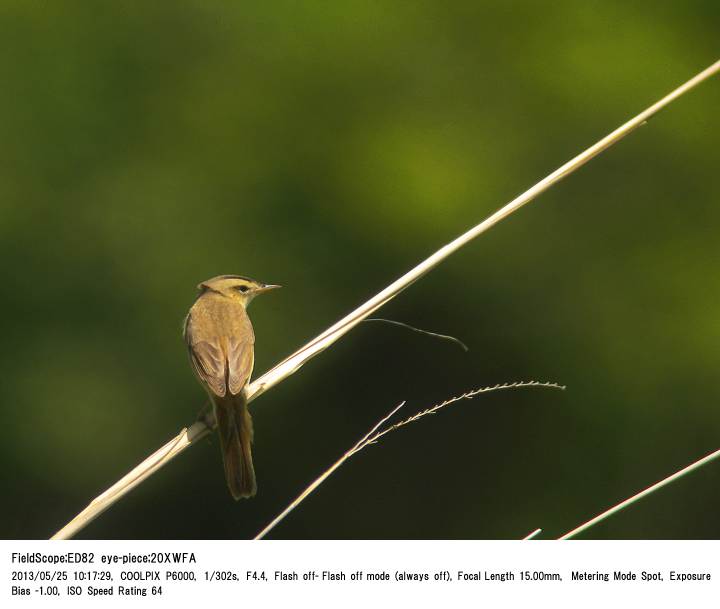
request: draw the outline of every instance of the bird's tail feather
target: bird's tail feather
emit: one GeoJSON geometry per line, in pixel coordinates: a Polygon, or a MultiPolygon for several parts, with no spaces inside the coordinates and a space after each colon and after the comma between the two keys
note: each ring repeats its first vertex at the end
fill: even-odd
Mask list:
{"type": "Polygon", "coordinates": [[[253,429],[252,420],[245,399],[239,395],[230,400],[225,400],[214,405],[227,483],[232,496],[237,500],[254,496],[257,490],[251,450],[253,435],[253,429]]]}

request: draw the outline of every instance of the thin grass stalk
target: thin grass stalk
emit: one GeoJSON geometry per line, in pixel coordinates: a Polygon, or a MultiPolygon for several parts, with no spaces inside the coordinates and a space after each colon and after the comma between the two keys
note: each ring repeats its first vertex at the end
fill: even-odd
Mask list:
{"type": "Polygon", "coordinates": [[[440,410],[450,405],[463,400],[471,399],[481,394],[502,390],[526,388],[547,388],[565,390],[564,386],[554,383],[533,381],[498,384],[469,391],[446,400],[429,408],[423,410],[383,429],[383,425],[388,421],[405,405],[404,401],[374,425],[372,429],[339,459],[316,479],[291,503],[260,532],[255,536],[256,540],[263,538],[280,523],[326,480],[333,473],[351,457],[371,445],[376,444],[384,436],[426,416],[435,414],[440,410]]]}
{"type": "Polygon", "coordinates": [[[542,528],[538,528],[533,531],[523,538],[523,540],[530,540],[534,538],[542,532],[542,528]]]}
{"type": "Polygon", "coordinates": [[[617,513],[662,488],[681,478],[720,457],[720,449],[719,449],[694,462],[689,465],[619,503],[558,538],[560,540],[565,540],[573,538],[617,513]]]}

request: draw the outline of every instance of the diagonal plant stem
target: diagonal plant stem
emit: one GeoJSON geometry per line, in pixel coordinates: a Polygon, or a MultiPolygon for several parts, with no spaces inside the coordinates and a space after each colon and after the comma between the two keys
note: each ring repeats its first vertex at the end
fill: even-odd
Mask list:
{"type": "Polygon", "coordinates": [[[427,415],[435,414],[439,410],[459,401],[472,398],[480,394],[501,390],[537,387],[565,390],[565,387],[555,383],[528,381],[499,384],[492,386],[476,389],[446,400],[432,407],[425,409],[382,430],[383,425],[404,406],[405,402],[401,403],[375,424],[371,430],[329,468],[316,479],[274,519],[261,531],[253,539],[262,539],[280,523],[330,476],[351,457],[370,445],[375,444],[384,436],[427,415]]]}
{"type": "Polygon", "coordinates": [[[382,419],[357,443],[311,484],[286,508],[253,539],[261,539],[278,524],[316,489],[350,457],[363,447],[364,443],[371,434],[393,416],[398,410],[404,406],[405,402],[402,402],[382,419]]]}
{"type": "Polygon", "coordinates": [[[717,450],[694,462],[689,465],[619,503],[579,526],[558,538],[560,540],[565,540],[570,539],[576,536],[647,496],[720,457],[720,449],[717,450]]]}
{"type": "MultiPolygon", "coordinates": [[[[246,389],[247,399],[251,401],[298,370],[307,361],[327,348],[371,314],[438,265],[453,253],[513,213],[609,147],[617,143],[673,101],[720,71],[719,60],[576,156],[477,225],[444,246],[372,298],[248,385],[246,389]]],[[[66,539],[71,537],[137,485],[209,432],[211,426],[203,422],[197,422],[154,453],[99,497],[52,537],[54,539],[66,539]],[[126,482],[131,476],[131,484],[126,482]]]]}
{"type": "Polygon", "coordinates": [[[534,538],[542,532],[542,528],[538,528],[533,531],[523,538],[523,540],[530,540],[534,538]]]}

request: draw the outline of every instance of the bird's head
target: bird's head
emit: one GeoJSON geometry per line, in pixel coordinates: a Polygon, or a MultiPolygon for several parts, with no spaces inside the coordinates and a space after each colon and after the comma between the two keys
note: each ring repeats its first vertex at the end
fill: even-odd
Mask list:
{"type": "Polygon", "coordinates": [[[256,295],[281,287],[277,285],[268,284],[245,277],[237,275],[220,275],[205,281],[199,284],[200,295],[207,293],[213,293],[239,301],[246,307],[256,295]]]}

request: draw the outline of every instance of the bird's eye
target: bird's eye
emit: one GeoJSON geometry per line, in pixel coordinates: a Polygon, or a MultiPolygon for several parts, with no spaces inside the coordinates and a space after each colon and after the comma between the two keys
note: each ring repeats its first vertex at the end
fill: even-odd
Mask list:
{"type": "Polygon", "coordinates": [[[243,293],[247,292],[250,288],[246,285],[240,285],[235,288],[238,290],[238,291],[243,293]]]}

